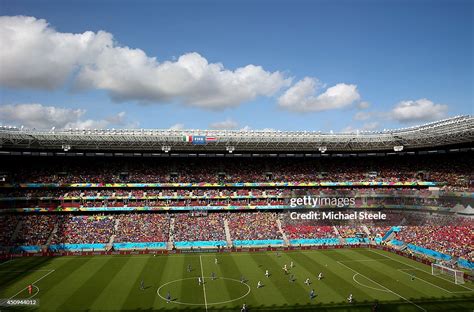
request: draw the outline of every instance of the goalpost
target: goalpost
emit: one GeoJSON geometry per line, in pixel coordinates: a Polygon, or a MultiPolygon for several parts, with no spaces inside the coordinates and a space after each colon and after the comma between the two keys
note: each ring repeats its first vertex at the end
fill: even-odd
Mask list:
{"type": "Polygon", "coordinates": [[[432,263],[431,265],[432,271],[432,275],[444,275],[448,276],[452,281],[453,279],[455,284],[464,284],[464,273],[463,271],[454,269],[440,264],[432,263]]]}

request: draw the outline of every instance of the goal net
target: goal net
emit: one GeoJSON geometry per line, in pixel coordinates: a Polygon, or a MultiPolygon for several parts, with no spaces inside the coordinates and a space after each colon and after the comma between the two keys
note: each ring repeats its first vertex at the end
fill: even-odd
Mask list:
{"type": "Polygon", "coordinates": [[[432,271],[432,275],[442,275],[447,277],[456,284],[464,284],[464,272],[459,270],[454,269],[440,264],[432,263],[431,265],[432,271]]]}

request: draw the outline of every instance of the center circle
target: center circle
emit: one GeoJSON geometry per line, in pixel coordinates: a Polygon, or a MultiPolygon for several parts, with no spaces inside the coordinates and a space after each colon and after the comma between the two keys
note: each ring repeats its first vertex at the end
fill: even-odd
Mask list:
{"type": "MultiPolygon", "coordinates": [[[[251,290],[250,286],[246,282],[242,283],[241,281],[236,279],[223,277],[220,277],[215,280],[220,280],[229,281],[232,283],[237,283],[246,287],[246,293],[237,298],[216,302],[207,302],[208,307],[210,305],[215,305],[224,304],[239,300],[245,297],[249,294],[251,290]]],[[[188,278],[177,279],[166,283],[160,286],[157,290],[157,295],[162,299],[166,301],[167,299],[159,292],[165,287],[177,283],[189,280],[197,281],[197,277],[190,277],[188,278]]],[[[199,303],[187,302],[175,299],[172,299],[171,303],[184,305],[203,306],[207,304],[205,303],[199,303]]],[[[211,277],[206,277],[204,286],[207,285],[207,280],[211,280],[211,277]]]]}

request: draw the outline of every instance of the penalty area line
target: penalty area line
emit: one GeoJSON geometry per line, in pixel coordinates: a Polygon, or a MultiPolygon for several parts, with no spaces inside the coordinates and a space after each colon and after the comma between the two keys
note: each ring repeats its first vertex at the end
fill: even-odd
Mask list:
{"type": "MultiPolygon", "coordinates": [[[[410,264],[402,262],[396,259],[391,257],[372,250],[369,250],[372,252],[379,255],[389,259],[393,261],[395,261],[399,263],[412,268],[419,271],[424,272],[431,275],[429,271],[418,268],[410,264]]],[[[456,284],[449,280],[439,276],[434,276],[448,282],[449,282],[456,285],[468,290],[472,292],[474,289],[472,289],[468,287],[462,285],[456,284]]]]}
{"type": "Polygon", "coordinates": [[[0,265],[3,265],[14,261],[11,259],[4,262],[1,262],[0,265]]]}
{"type": "Polygon", "coordinates": [[[415,303],[397,293],[383,285],[366,276],[362,274],[356,270],[339,261],[336,262],[347,268],[355,273],[357,273],[362,276],[374,283],[385,289],[389,292],[412,304],[421,310],[426,312],[427,310],[415,303]]]}
{"type": "MultiPolygon", "coordinates": [[[[30,284],[34,286],[35,287],[37,286],[35,285],[34,284],[40,281],[52,273],[56,271],[54,270],[50,270],[49,272],[41,277],[35,281],[30,284]]],[[[22,289],[14,295],[8,299],[10,300],[12,299],[28,288],[28,286],[22,289]]]]}

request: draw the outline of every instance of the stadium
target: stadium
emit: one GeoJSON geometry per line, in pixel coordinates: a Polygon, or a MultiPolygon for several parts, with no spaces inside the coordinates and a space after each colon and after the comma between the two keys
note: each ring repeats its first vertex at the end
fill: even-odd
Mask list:
{"type": "Polygon", "coordinates": [[[4,309],[79,311],[112,310],[135,311],[426,311],[471,311],[474,307],[474,162],[474,116],[460,116],[417,126],[393,130],[338,133],[312,132],[204,130],[155,130],[151,129],[115,130],[37,130],[4,126],[0,128],[0,224],[1,231],[0,296],[13,305],[4,309]],[[332,218],[355,213],[366,217],[332,218]],[[293,200],[331,198],[337,201],[293,200]]]}
{"type": "Polygon", "coordinates": [[[224,312],[474,312],[474,0],[275,0],[271,1],[211,0],[74,0],[0,0],[0,312],[14,311],[105,312],[121,311],[224,312]]]}

